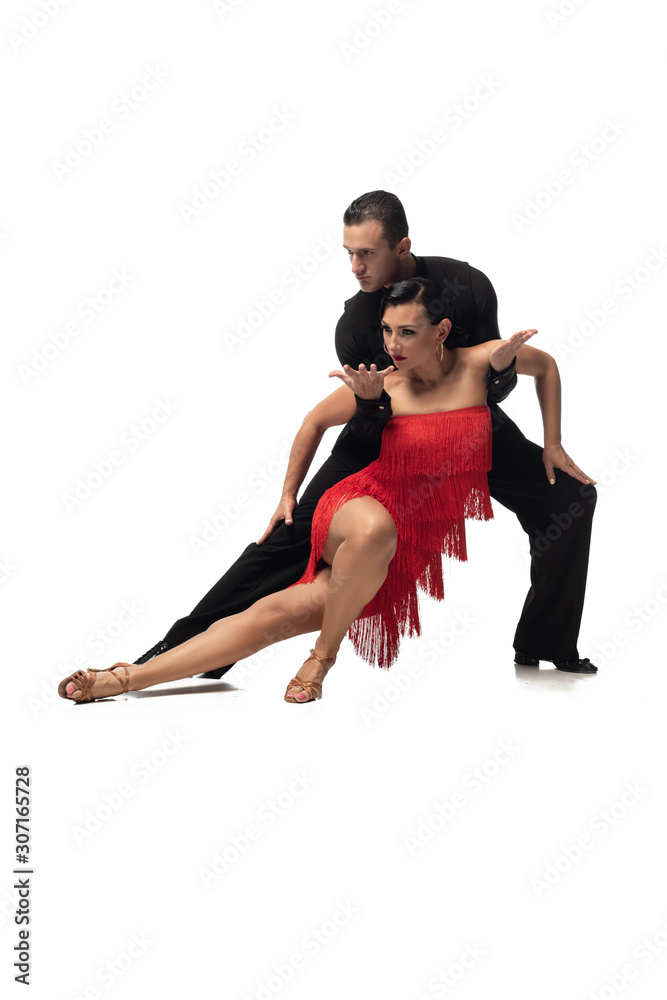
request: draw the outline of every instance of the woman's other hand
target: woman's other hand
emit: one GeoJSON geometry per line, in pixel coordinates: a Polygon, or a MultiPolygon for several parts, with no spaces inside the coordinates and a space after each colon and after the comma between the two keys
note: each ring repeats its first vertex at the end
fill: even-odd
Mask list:
{"type": "Polygon", "coordinates": [[[390,366],[382,371],[378,371],[377,366],[373,363],[368,370],[365,365],[360,364],[358,372],[348,365],[343,365],[343,371],[335,370],[329,373],[329,377],[338,377],[359,397],[365,399],[379,399],[382,394],[385,376],[394,371],[394,366],[390,366]]]}
{"type": "Polygon", "coordinates": [[[502,371],[509,366],[523,344],[538,332],[537,329],[527,329],[514,334],[505,342],[491,353],[488,360],[492,367],[497,371],[502,371]]]}
{"type": "Polygon", "coordinates": [[[264,533],[256,544],[260,545],[269,537],[280,522],[284,520],[287,525],[291,525],[293,512],[296,505],[296,497],[287,495],[284,495],[281,499],[277,508],[271,518],[268,526],[264,533]]]}
{"type": "Polygon", "coordinates": [[[554,444],[545,446],[542,457],[549,482],[553,485],[555,481],[554,469],[558,469],[566,473],[572,477],[583,483],[596,485],[597,481],[583,473],[581,469],[575,464],[560,444],[554,444]]]}

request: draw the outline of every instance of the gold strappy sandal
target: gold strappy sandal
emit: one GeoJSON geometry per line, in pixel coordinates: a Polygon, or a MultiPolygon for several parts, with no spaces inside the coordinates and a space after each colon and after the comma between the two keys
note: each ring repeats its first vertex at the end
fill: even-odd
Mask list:
{"type": "MultiPolygon", "coordinates": [[[[132,664],[118,663],[111,667],[100,670],[93,669],[85,670],[79,670],[62,681],[58,687],[58,695],[77,704],[94,701],[96,698],[92,693],[97,673],[113,671],[117,667],[122,667],[126,673],[122,679],[119,675],[113,675],[121,685],[121,691],[116,692],[118,695],[129,691],[129,668],[132,664]],[[82,691],[82,697],[74,700],[66,691],[70,683],[74,683],[77,690],[82,691]]],[[[105,695],[104,697],[113,697],[113,695],[105,695]]]]}
{"type": "MultiPolygon", "coordinates": [[[[289,683],[285,693],[284,700],[293,703],[304,704],[321,698],[322,694],[322,682],[302,680],[296,675],[289,683]],[[299,699],[295,697],[288,697],[296,686],[300,686],[308,694],[307,698],[299,699]]],[[[313,658],[317,660],[326,668],[327,672],[332,667],[336,660],[336,656],[327,658],[321,656],[313,649],[309,650],[311,655],[304,663],[313,658]]]]}

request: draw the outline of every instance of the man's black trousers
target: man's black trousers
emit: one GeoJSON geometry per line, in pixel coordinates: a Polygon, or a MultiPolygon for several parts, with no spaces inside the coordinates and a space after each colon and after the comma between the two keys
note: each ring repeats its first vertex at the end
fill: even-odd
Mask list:
{"type": "MultiPolygon", "coordinates": [[[[544,660],[577,659],[577,642],[584,600],[592,522],[597,496],[594,486],[585,484],[556,469],[554,486],[549,483],[542,459],[542,448],[525,438],[517,426],[498,406],[490,406],[493,426],[492,468],[488,476],[491,497],[515,513],[529,539],[531,559],[530,587],[514,637],[514,650],[544,660]]],[[[285,588],[299,579],[309,559],[311,523],[316,504],[327,488],[368,464],[370,460],[361,449],[357,460],[351,453],[344,458],[331,455],[309,483],[294,512],[292,525],[279,524],[262,546],[252,543],[186,618],[179,619],[164,637],[174,647],[208,628],[215,621],[244,610],[262,597],[285,588]]],[[[501,586],[503,569],[491,563],[491,572],[496,572],[501,586]]],[[[489,563],[478,569],[488,573],[489,563]]]]}

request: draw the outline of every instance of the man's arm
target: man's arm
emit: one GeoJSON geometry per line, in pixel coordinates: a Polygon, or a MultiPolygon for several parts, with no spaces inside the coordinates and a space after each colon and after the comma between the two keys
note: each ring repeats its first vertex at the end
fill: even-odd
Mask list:
{"type": "MultiPolygon", "coordinates": [[[[500,339],[500,335],[497,317],[498,304],[495,289],[487,276],[480,270],[470,265],[471,289],[475,312],[475,326],[470,338],[471,345],[479,344],[500,339]]],[[[486,375],[487,402],[496,404],[502,402],[517,385],[517,376],[514,359],[504,369],[497,369],[489,363],[486,375]]]]}
{"type": "Polygon", "coordinates": [[[328,396],[307,413],[293,442],[291,449],[280,501],[264,533],[256,544],[262,544],[282,519],[287,524],[291,524],[298,491],[308,471],[325,431],[330,427],[348,422],[355,413],[355,394],[344,384],[328,396]]]}
{"type": "Polygon", "coordinates": [[[374,363],[381,369],[391,364],[391,358],[385,353],[381,329],[380,306],[383,296],[378,293],[359,292],[351,299],[346,301],[344,310],[337,323],[335,333],[335,350],[341,366],[348,365],[358,371],[361,363],[368,367],[374,363]]]}

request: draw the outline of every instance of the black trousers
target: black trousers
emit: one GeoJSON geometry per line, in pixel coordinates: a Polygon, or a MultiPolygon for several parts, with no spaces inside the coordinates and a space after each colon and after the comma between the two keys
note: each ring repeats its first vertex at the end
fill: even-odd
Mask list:
{"type": "MultiPolygon", "coordinates": [[[[525,437],[513,421],[498,406],[490,406],[493,427],[492,468],[488,477],[491,496],[516,514],[529,539],[531,559],[530,586],[515,633],[514,650],[548,661],[578,657],[577,642],[584,600],[592,522],[597,496],[595,486],[583,484],[557,469],[555,485],[549,484],[542,459],[542,448],[525,437]]],[[[244,610],[262,597],[285,588],[299,579],[309,559],[311,522],[317,502],[326,489],[369,463],[368,453],[360,452],[357,461],[351,452],[342,457],[332,454],[308,484],[294,513],[292,525],[279,524],[261,547],[253,542],[188,615],[176,621],[164,637],[171,645],[177,645],[208,628],[215,621],[244,610]]],[[[499,585],[503,570],[498,567],[499,585]]]]}

